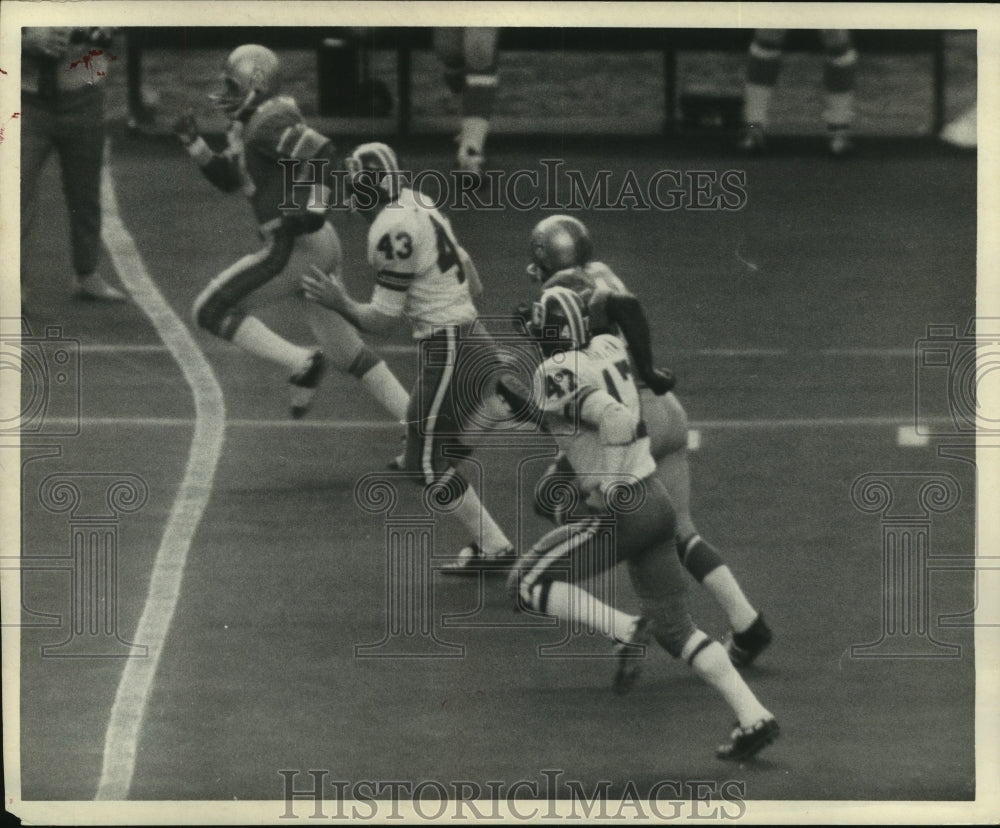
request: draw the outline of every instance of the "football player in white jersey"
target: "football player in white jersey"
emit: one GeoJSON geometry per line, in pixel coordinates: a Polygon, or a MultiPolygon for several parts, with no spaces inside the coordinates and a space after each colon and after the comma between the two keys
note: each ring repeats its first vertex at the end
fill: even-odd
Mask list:
{"type": "Polygon", "coordinates": [[[301,281],[306,297],[336,312],[363,331],[385,335],[403,319],[409,322],[414,338],[422,342],[418,373],[406,417],[408,426],[403,468],[421,475],[425,485],[440,485],[440,503],[453,506],[455,515],[472,537],[447,571],[459,572],[506,566],[514,554],[512,544],[484,507],[462,470],[463,460],[472,453],[467,441],[471,419],[494,391],[470,380],[486,360],[497,360],[495,345],[489,337],[472,332],[477,313],[473,298],[483,290],[474,263],[455,237],[447,218],[403,182],[395,152],[383,143],[360,144],[346,160],[353,207],[369,220],[368,255],[376,283],[369,303],[360,303],[351,298],[339,276],[314,267],[301,281]]]}
{"type": "MultiPolygon", "coordinates": [[[[771,643],[772,633],[759,611],[750,603],[718,551],[701,537],[690,513],[690,468],[687,453],[688,415],[673,392],[672,378],[654,369],[649,330],[640,303],[627,290],[620,278],[604,263],[593,260],[593,246],[590,234],[584,223],[569,215],[553,215],[538,223],[532,232],[529,277],[543,288],[563,285],[589,297],[592,331],[607,331],[626,336],[640,394],[643,416],[650,435],[652,452],[658,467],[658,475],[671,497],[677,516],[677,551],[685,568],[706,589],[726,615],[732,630],[725,643],[734,665],[747,666],[771,643]]],[[[564,459],[553,470],[567,470],[564,459]]]]}
{"type": "Polygon", "coordinates": [[[738,726],[715,753],[720,759],[748,760],[778,736],[778,723],[737,673],[724,648],[694,625],[687,605],[685,576],[675,551],[676,522],[670,499],[658,476],[627,349],[619,338],[606,333],[591,337],[586,299],[566,287],[546,288],[535,307],[529,330],[537,337],[545,359],[535,374],[531,403],[544,412],[545,421],[572,466],[578,488],[586,500],[589,513],[549,532],[518,558],[507,582],[520,608],[593,626],[595,617],[607,622],[601,631],[613,639],[625,636],[632,618],[599,601],[580,586],[624,563],[641,604],[643,637],[651,635],[671,656],[684,659],[697,675],[719,693],[737,716],[738,726]],[[612,521],[613,538],[603,530],[612,521]]]}
{"type": "Polygon", "coordinates": [[[290,375],[293,418],[304,416],[313,398],[328,361],[356,378],[398,422],[404,418],[409,396],[381,358],[363,343],[357,331],[342,319],[310,303],[302,303],[310,329],[323,348],[308,348],[292,343],[271,330],[253,311],[283,300],[300,301],[299,278],[309,264],[328,269],[340,268],[342,253],[338,235],[327,219],[324,186],[311,182],[314,191],[307,205],[300,188],[294,188],[280,161],[328,158],[333,148],[329,139],[307,126],[293,98],[279,95],[280,62],[272,50],[253,43],[237,47],[227,58],[223,72],[224,89],[212,99],[231,120],[226,149],[215,153],[200,135],[193,114],[182,115],[175,126],[176,133],[207,179],[225,193],[241,190],[250,201],[264,248],[244,257],[215,277],[196,299],[193,312],[197,326],[251,354],[283,365],[290,375]],[[303,199],[301,209],[285,209],[298,198],[303,199]]]}

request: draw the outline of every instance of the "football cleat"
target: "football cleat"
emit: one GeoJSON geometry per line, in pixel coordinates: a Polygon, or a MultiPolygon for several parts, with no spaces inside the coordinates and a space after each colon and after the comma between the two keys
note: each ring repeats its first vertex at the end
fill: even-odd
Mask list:
{"type": "Polygon", "coordinates": [[[508,547],[492,555],[486,555],[478,543],[472,542],[460,550],[456,559],[442,567],[442,573],[452,575],[473,575],[482,572],[494,572],[507,570],[516,557],[513,547],[508,547]]]}
{"type": "Polygon", "coordinates": [[[307,412],[311,405],[316,393],[317,388],[326,370],[326,362],[322,352],[317,350],[312,354],[306,367],[300,372],[292,376],[289,381],[291,388],[291,414],[293,419],[301,419],[307,412]]]}
{"type": "Polygon", "coordinates": [[[126,301],[126,295],[121,291],[105,282],[99,274],[92,274],[86,277],[78,278],[76,298],[84,301],[117,303],[126,301]]]}
{"type": "Polygon", "coordinates": [[[762,614],[758,614],[752,625],[746,630],[740,633],[731,632],[726,641],[726,650],[733,665],[737,667],[748,667],[772,641],[773,633],[764,620],[762,614]]]}
{"type": "Polygon", "coordinates": [[[737,142],[737,149],[741,152],[748,155],[756,155],[761,154],[766,151],[767,147],[766,133],[762,125],[758,123],[751,123],[745,125],[737,142]]]}
{"type": "Polygon", "coordinates": [[[635,683],[641,671],[642,661],[645,657],[645,649],[651,640],[651,623],[647,618],[640,616],[636,621],[626,641],[617,640],[613,646],[613,651],[616,658],[616,670],[613,680],[612,690],[619,695],[627,693],[635,683]]]}
{"type": "Polygon", "coordinates": [[[752,725],[745,727],[736,726],[730,736],[729,742],[719,746],[716,751],[716,756],[720,759],[731,761],[742,761],[752,758],[765,747],[775,741],[779,735],[780,729],[775,717],[761,719],[752,725]]]}
{"type": "Polygon", "coordinates": [[[828,127],[828,143],[830,154],[836,158],[842,158],[851,154],[854,149],[854,143],[848,127],[840,125],[832,125],[828,127]]]}

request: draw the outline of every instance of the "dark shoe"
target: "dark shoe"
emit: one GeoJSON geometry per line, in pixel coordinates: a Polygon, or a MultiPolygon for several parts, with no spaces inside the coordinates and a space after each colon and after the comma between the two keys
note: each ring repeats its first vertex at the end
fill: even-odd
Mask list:
{"type": "Polygon", "coordinates": [[[726,649],[731,662],[737,667],[748,667],[772,641],[773,637],[772,632],[760,613],[754,622],[746,631],[739,633],[731,633],[726,643],[726,649]]]}
{"type": "Polygon", "coordinates": [[[442,567],[441,571],[448,575],[473,575],[482,572],[497,572],[506,571],[514,561],[516,557],[513,547],[509,547],[491,556],[485,555],[478,543],[472,542],[460,550],[456,559],[442,567]]]}
{"type": "Polygon", "coordinates": [[[640,616],[637,620],[627,640],[616,642],[613,647],[617,662],[613,683],[613,691],[620,696],[627,693],[635,683],[641,671],[643,660],[646,654],[646,646],[651,642],[651,624],[647,618],[640,616]]]}
{"type": "Polygon", "coordinates": [[[732,732],[729,742],[718,747],[715,755],[720,759],[734,761],[742,761],[752,758],[765,747],[775,741],[778,737],[780,729],[775,718],[765,718],[746,728],[737,726],[732,732]]]}
{"type": "Polygon", "coordinates": [[[289,381],[291,386],[291,416],[295,419],[300,419],[307,413],[315,396],[317,388],[325,372],[326,366],[325,359],[321,351],[315,351],[312,355],[306,368],[291,377],[289,381]]]}

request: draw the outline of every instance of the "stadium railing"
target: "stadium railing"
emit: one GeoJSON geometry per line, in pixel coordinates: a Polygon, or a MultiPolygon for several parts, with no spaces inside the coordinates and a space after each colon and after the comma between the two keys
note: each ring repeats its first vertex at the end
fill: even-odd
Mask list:
{"type": "MultiPolygon", "coordinates": [[[[275,49],[316,49],[320,114],[335,115],[357,102],[357,95],[379,98],[375,108],[392,108],[386,92],[368,76],[367,54],[376,50],[395,50],[397,62],[396,117],[397,135],[406,137],[412,133],[412,53],[432,48],[432,29],[425,27],[332,28],[326,27],[138,27],[126,29],[130,113],[141,113],[142,54],[145,49],[223,49],[254,41],[275,49]]],[[[678,129],[678,55],[683,52],[745,52],[753,35],[752,29],[598,28],[563,28],[521,27],[501,29],[499,51],[659,52],[662,56],[663,74],[664,133],[671,134],[678,129]]],[[[937,30],[868,30],[851,30],[860,54],[926,54],[931,56],[932,109],[931,128],[936,135],[945,123],[945,32],[937,30]]],[[[810,30],[789,30],[786,51],[819,52],[822,48],[816,33],[810,30]]]]}

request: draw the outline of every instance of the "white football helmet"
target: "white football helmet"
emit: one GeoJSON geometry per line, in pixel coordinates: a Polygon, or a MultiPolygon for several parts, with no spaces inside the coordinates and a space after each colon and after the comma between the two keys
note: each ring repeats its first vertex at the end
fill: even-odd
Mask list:
{"type": "Polygon", "coordinates": [[[532,337],[538,340],[543,354],[549,356],[556,352],[582,349],[589,343],[591,338],[590,327],[589,310],[585,299],[568,287],[556,286],[544,290],[539,300],[534,305],[529,331],[532,337]]]}
{"type": "Polygon", "coordinates": [[[394,151],[388,145],[378,142],[371,142],[358,145],[345,160],[345,168],[347,172],[347,191],[350,196],[352,209],[363,211],[370,210],[397,197],[402,184],[398,160],[394,151]]]}
{"type": "Polygon", "coordinates": [[[246,44],[236,48],[228,57],[224,63],[222,77],[224,88],[222,92],[210,96],[211,102],[233,119],[238,119],[251,113],[263,102],[277,93],[279,88],[280,61],[272,50],[258,44],[246,44]]]}

